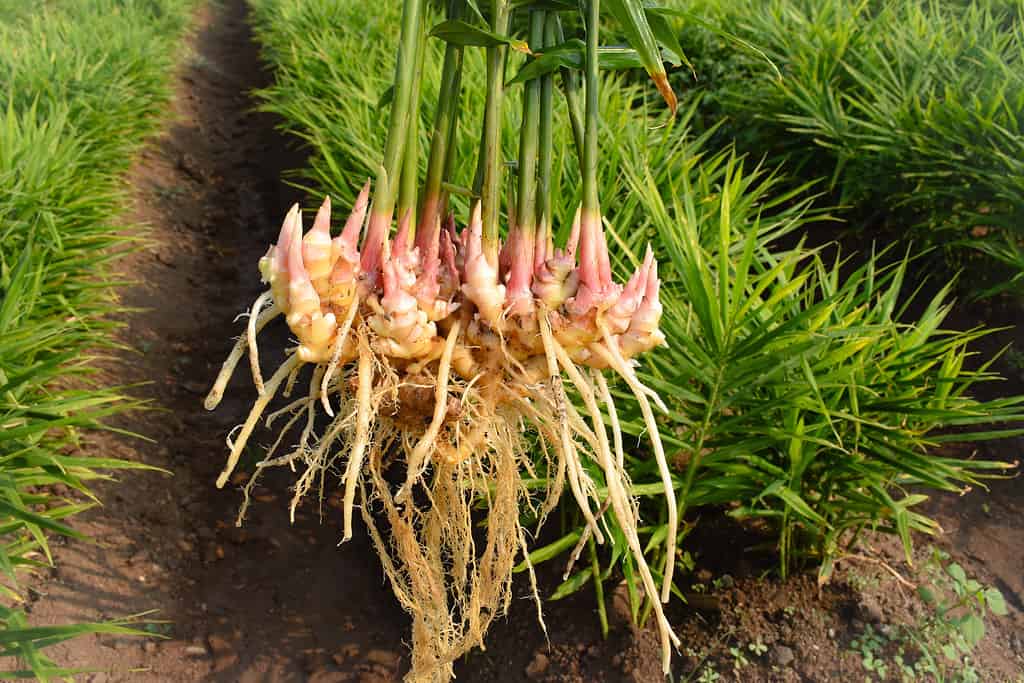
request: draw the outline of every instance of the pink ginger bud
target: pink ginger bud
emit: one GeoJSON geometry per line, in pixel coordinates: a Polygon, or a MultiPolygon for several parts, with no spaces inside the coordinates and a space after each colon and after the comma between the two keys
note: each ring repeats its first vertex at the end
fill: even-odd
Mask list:
{"type": "Polygon", "coordinates": [[[312,228],[302,240],[302,253],[303,261],[310,279],[317,292],[322,295],[326,294],[329,286],[328,278],[331,272],[333,252],[330,231],[330,223],[331,205],[330,198],[326,197],[315,218],[312,228]]]}
{"type": "Polygon", "coordinates": [[[276,245],[269,247],[267,254],[260,260],[260,268],[264,281],[269,282],[271,288],[273,300],[283,312],[287,313],[290,309],[289,301],[288,272],[288,251],[293,240],[292,235],[296,228],[295,223],[300,209],[296,203],[288,212],[283,222],[276,245]]]}
{"type": "Polygon", "coordinates": [[[319,297],[313,287],[303,261],[302,254],[302,239],[301,214],[296,210],[291,237],[291,242],[287,256],[288,280],[288,296],[290,307],[288,320],[291,325],[293,317],[297,320],[304,316],[308,316],[320,311],[320,304],[319,297]]]}
{"type": "Polygon", "coordinates": [[[657,276],[657,263],[653,259],[647,274],[646,286],[643,301],[633,315],[626,333],[619,337],[619,342],[623,355],[628,358],[647,351],[665,343],[665,338],[659,327],[660,321],[663,311],[659,298],[660,281],[657,276]]]}
{"type": "Polygon", "coordinates": [[[346,308],[351,299],[359,270],[360,257],[358,242],[367,211],[371,183],[367,180],[358,196],[341,234],[332,240],[332,270],[330,276],[330,290],[329,299],[331,304],[340,310],[346,308]]]}
{"type": "Polygon", "coordinates": [[[564,250],[553,249],[552,254],[545,261],[535,268],[532,290],[535,296],[542,301],[551,310],[558,308],[568,299],[576,294],[578,283],[578,272],[576,268],[576,254],[580,232],[580,209],[577,209],[568,241],[564,250]]]}
{"type": "Polygon", "coordinates": [[[648,273],[653,263],[653,252],[648,244],[643,263],[639,266],[623,289],[620,295],[613,305],[605,312],[603,319],[612,334],[616,335],[621,334],[627,330],[633,316],[642,302],[647,284],[648,273]]]}
{"type": "MultiPolygon", "coordinates": [[[[364,289],[369,292],[374,292],[377,287],[382,265],[382,249],[388,234],[393,216],[393,210],[385,214],[378,211],[376,207],[372,207],[370,213],[369,222],[361,251],[360,269],[363,280],[364,289]]],[[[382,187],[386,188],[389,181],[384,172],[383,182],[378,190],[382,187]]]]}
{"type": "Polygon", "coordinates": [[[416,299],[411,292],[416,282],[414,270],[416,255],[410,248],[409,239],[411,212],[407,212],[402,219],[393,245],[385,241],[382,256],[383,295],[380,302],[384,315],[374,315],[370,321],[371,327],[382,337],[381,342],[386,355],[410,359],[426,355],[431,349],[432,341],[436,333],[436,327],[419,307],[416,299]]]}
{"type": "MultiPolygon", "coordinates": [[[[442,275],[439,254],[442,250],[441,241],[447,241],[446,249],[450,252],[448,256],[451,260],[451,266],[454,267],[454,256],[450,239],[445,231],[443,239],[439,216],[435,221],[435,226],[432,230],[428,231],[431,236],[426,247],[426,256],[422,259],[420,272],[413,290],[420,307],[432,321],[440,320],[448,316],[458,308],[458,303],[454,303],[450,300],[452,292],[450,282],[447,291],[448,297],[440,297],[442,275]]],[[[417,246],[416,251],[422,255],[421,247],[417,246]]]]}
{"type": "Polygon", "coordinates": [[[535,255],[534,236],[532,230],[525,230],[517,226],[513,228],[506,245],[509,261],[505,305],[511,315],[526,316],[534,310],[534,303],[531,288],[533,280],[533,264],[535,255]]]}
{"type": "Polygon", "coordinates": [[[330,312],[324,314],[321,310],[321,302],[307,271],[303,259],[303,243],[301,221],[301,215],[296,206],[290,232],[291,240],[287,254],[287,270],[289,310],[286,319],[289,326],[300,342],[298,357],[305,362],[325,362],[329,357],[331,340],[336,330],[336,320],[334,314],[330,312]]]}
{"type": "Polygon", "coordinates": [[[622,287],[612,281],[606,243],[600,214],[595,211],[583,211],[581,219],[579,280],[579,286],[575,296],[568,304],[570,311],[575,318],[583,319],[592,313],[606,310],[618,297],[622,287]]]}
{"type": "MultiPolygon", "coordinates": [[[[454,240],[457,239],[453,217],[449,215],[440,240],[440,259],[441,263],[438,276],[439,288],[438,296],[447,301],[451,301],[458,293],[461,282],[458,262],[459,258],[454,240]]],[[[456,302],[451,306],[459,306],[456,302]]]]}
{"type": "Polygon", "coordinates": [[[498,274],[495,264],[491,263],[483,249],[481,209],[479,202],[474,207],[470,223],[467,228],[468,234],[464,233],[463,238],[465,249],[465,276],[462,290],[466,297],[477,306],[480,317],[493,328],[497,327],[502,313],[505,296],[505,287],[498,283],[498,274]]]}

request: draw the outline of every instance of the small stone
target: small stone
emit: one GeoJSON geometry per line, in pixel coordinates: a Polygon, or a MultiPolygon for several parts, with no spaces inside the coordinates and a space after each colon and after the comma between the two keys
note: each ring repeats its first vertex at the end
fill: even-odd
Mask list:
{"type": "Polygon", "coordinates": [[[346,662],[356,659],[359,653],[359,646],[353,642],[342,646],[339,652],[334,653],[331,658],[338,667],[343,667],[346,662]]]}
{"type": "Polygon", "coordinates": [[[365,657],[365,661],[370,664],[387,670],[393,672],[397,672],[400,662],[400,654],[389,650],[377,649],[373,649],[368,652],[365,657]]]}
{"type": "Polygon", "coordinates": [[[884,617],[881,607],[873,596],[862,595],[858,606],[862,617],[867,623],[877,624],[882,622],[884,617]]]}
{"type": "Polygon", "coordinates": [[[770,655],[771,662],[780,667],[784,667],[788,666],[794,661],[795,657],[793,650],[787,646],[777,645],[772,648],[770,655]]]}
{"type": "Polygon", "coordinates": [[[194,545],[187,540],[183,538],[178,540],[177,545],[180,550],[185,553],[192,553],[194,549],[194,545]]]}
{"type": "Polygon", "coordinates": [[[305,656],[305,664],[307,674],[313,674],[322,670],[326,667],[327,661],[327,657],[322,649],[306,651],[305,656]]]}
{"type": "Polygon", "coordinates": [[[152,654],[156,652],[157,648],[157,644],[152,640],[148,640],[143,643],[142,648],[146,654],[152,654]]]}
{"type": "Polygon", "coordinates": [[[549,659],[544,653],[537,653],[526,668],[525,672],[527,677],[532,680],[536,680],[543,676],[549,667],[550,663],[549,659]]]}
{"type": "Polygon", "coordinates": [[[218,661],[218,666],[223,667],[232,665],[237,662],[238,658],[231,643],[227,638],[216,634],[212,634],[207,637],[207,644],[211,653],[218,661]]]}
{"type": "Polygon", "coordinates": [[[202,656],[203,658],[209,654],[205,646],[197,645],[190,645],[185,648],[184,652],[187,656],[198,657],[202,656]]]}
{"type": "Polygon", "coordinates": [[[202,559],[204,563],[211,564],[222,557],[223,550],[221,550],[220,558],[216,550],[220,547],[213,543],[208,543],[203,546],[203,550],[202,559]]]}
{"type": "Polygon", "coordinates": [[[735,581],[733,577],[729,574],[723,574],[718,580],[719,586],[723,589],[732,589],[735,585],[735,581]]]}

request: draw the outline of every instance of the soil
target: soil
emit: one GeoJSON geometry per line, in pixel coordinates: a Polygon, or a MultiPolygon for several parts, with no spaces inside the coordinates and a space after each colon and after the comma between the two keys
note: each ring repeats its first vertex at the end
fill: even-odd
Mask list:
{"type": "MultiPolygon", "coordinates": [[[[244,0],[225,0],[198,11],[163,132],[144,150],[127,180],[135,200],[125,224],[147,224],[151,245],[119,261],[133,284],[123,290],[124,303],[139,312],[124,316],[121,339],[128,349],[104,364],[107,382],[126,386],[153,409],[127,416],[117,425],[145,436],[91,435],[83,446],[89,452],[139,461],[174,473],[129,472],[96,487],[105,505],[79,517],[76,525],[96,542],[56,542],[56,568],[37,577],[28,606],[37,625],[104,619],[149,612],[154,639],[84,636],[49,650],[60,665],[93,668],[77,681],[398,682],[407,668],[408,619],[394,600],[365,533],[340,547],[340,514],[332,499],[320,510],[307,505],[289,524],[287,479],[265,476],[242,528],[235,528],[240,478],[223,491],[212,485],[225,459],[225,433],[243,419],[255,392],[243,371],[217,412],[206,413],[200,403],[240,327],[234,316],[260,292],[255,265],[291,203],[311,199],[281,183],[282,173],[302,166],[303,156],[274,130],[274,117],[256,112],[251,90],[269,83],[247,25],[244,0]]],[[[697,555],[690,606],[675,606],[672,617],[684,642],[683,655],[675,657],[677,680],[707,680],[709,668],[728,681],[826,681],[866,675],[849,643],[871,623],[882,629],[913,619],[921,604],[882,565],[857,562],[839,567],[835,580],[819,591],[813,574],[763,580],[764,563],[747,550],[753,539],[709,511],[689,548],[697,555]]],[[[655,634],[631,625],[621,586],[609,595],[610,636],[602,639],[591,591],[545,606],[548,640],[538,627],[527,585],[517,579],[511,616],[491,629],[487,650],[469,654],[456,670],[463,681],[662,681],[655,634]]],[[[1002,589],[1011,615],[993,619],[974,659],[984,681],[1013,681],[1024,668],[1024,526],[1024,482],[1018,478],[994,483],[990,496],[937,497],[931,506],[947,533],[936,542],[983,582],[1002,589]]],[[[983,456],[1013,459],[1021,442],[995,444],[983,456]]],[[[553,592],[561,567],[543,567],[541,593],[553,592]]],[[[284,331],[265,345],[264,368],[274,365],[271,349],[284,347],[284,331]]],[[[892,542],[878,540],[879,557],[896,557],[892,542]]],[[[891,562],[901,575],[913,576],[895,559],[891,562]]]]}

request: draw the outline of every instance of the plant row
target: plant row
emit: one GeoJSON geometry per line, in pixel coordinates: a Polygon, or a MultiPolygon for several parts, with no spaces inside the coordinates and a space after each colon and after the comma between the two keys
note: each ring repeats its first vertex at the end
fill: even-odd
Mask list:
{"type": "MultiPolygon", "coordinates": [[[[867,253],[854,269],[833,252],[804,247],[798,237],[809,223],[831,218],[814,207],[813,182],[803,182],[738,155],[731,147],[714,152],[718,126],[696,125],[697,102],[668,118],[655,89],[608,75],[601,102],[601,165],[598,179],[615,271],[623,277],[639,265],[649,243],[661,267],[666,347],[651,352],[641,364],[641,378],[665,399],[658,423],[673,466],[671,480],[682,524],[674,562],[685,570],[692,549],[685,544],[698,510],[716,509],[768,529],[777,549],[780,573],[814,562],[823,580],[865,529],[894,533],[909,549],[913,532],[935,533],[938,526],[917,509],[931,490],[960,491],[1008,465],[942,455],[942,442],[970,442],[1012,435],[1011,423],[1023,416],[1022,397],[983,402],[970,397],[971,384],[997,378],[969,361],[969,344],[986,331],[956,332],[942,328],[949,306],[947,287],[924,298],[904,284],[914,259],[867,253]]],[[[349,208],[366,178],[375,175],[386,130],[381,111],[394,65],[391,52],[398,30],[398,7],[310,0],[252,0],[258,39],[276,82],[262,93],[265,108],[281,116],[283,129],[306,141],[312,157],[296,181],[349,208]]],[[[663,567],[669,524],[661,478],[654,455],[645,447],[642,411],[624,383],[611,388],[619,412],[604,417],[629,436],[624,443],[625,470],[639,499],[649,566],[663,567]]],[[[619,570],[630,586],[635,615],[647,609],[625,535],[609,520],[608,544],[597,547],[582,520],[567,522],[560,539],[531,553],[533,563],[567,557],[583,541],[594,550],[553,594],[558,598],[592,583],[601,602],[603,581],[619,570]]],[[[554,128],[552,198],[556,226],[567,226],[581,198],[571,125],[554,128]]],[[[485,65],[482,55],[467,50],[462,76],[463,119],[473,126],[482,118],[485,65]]],[[[519,121],[518,56],[507,67],[504,140],[514,140],[519,121]]],[[[474,165],[455,162],[450,202],[467,214],[474,165]]],[[[430,39],[421,83],[424,94],[437,92],[442,42],[430,39]]],[[[526,484],[543,493],[550,482],[539,452],[536,473],[526,484]]],[[[515,182],[517,149],[504,146],[505,182],[515,182]]],[[[477,142],[463,138],[455,158],[472,159],[477,142]]],[[[599,463],[589,462],[588,476],[602,482],[599,463]]]]}
{"type": "Polygon", "coordinates": [[[1024,270],[1021,227],[1024,213],[1024,38],[1021,3],[1010,0],[966,0],[962,2],[918,2],[914,0],[785,0],[728,2],[704,0],[676,5],[686,14],[680,40],[693,65],[692,72],[680,68],[674,77],[687,98],[701,100],[701,112],[709,122],[726,121],[719,135],[757,156],[765,155],[802,179],[821,178],[833,201],[846,206],[851,229],[866,242],[875,237],[937,247],[952,269],[972,265],[972,291],[977,294],[1009,289],[1020,295],[1024,270]]]}
{"type": "Polygon", "coordinates": [[[62,672],[39,650],[83,632],[125,630],[117,623],[32,628],[19,604],[24,597],[20,571],[52,564],[48,536],[79,536],[67,519],[97,503],[89,485],[133,464],[82,451],[81,436],[103,426],[102,420],[135,404],[94,377],[94,357],[112,344],[113,314],[119,310],[111,261],[137,241],[139,235],[118,219],[126,207],[124,176],[140,143],[158,126],[178,41],[187,23],[192,0],[79,0],[54,4],[0,0],[0,92],[5,94],[0,113],[0,321],[0,571],[4,598],[0,610],[0,655],[10,657],[0,678],[55,677],[62,672]]]}

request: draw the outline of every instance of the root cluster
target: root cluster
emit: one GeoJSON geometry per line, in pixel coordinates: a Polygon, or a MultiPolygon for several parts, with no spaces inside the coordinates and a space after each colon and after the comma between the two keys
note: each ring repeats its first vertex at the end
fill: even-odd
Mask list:
{"type": "MultiPolygon", "coordinates": [[[[273,444],[248,480],[238,522],[242,523],[253,486],[268,467],[288,467],[296,472],[291,514],[308,494],[322,497],[330,486],[343,490],[343,538],[352,537],[354,510],[359,509],[397,598],[413,618],[411,682],[449,681],[455,660],[473,647],[482,647],[490,621],[508,611],[514,558],[527,547],[528,532],[519,522],[528,507],[542,523],[567,486],[587,522],[587,534],[602,542],[607,532],[601,515],[610,510],[627,540],[661,635],[666,673],[675,637],[660,607],[668,596],[674,562],[675,508],[672,486],[651,403],[661,403],[640,381],[627,357],[640,329],[615,321],[615,301],[574,310],[569,296],[553,307],[539,295],[527,305],[492,306],[499,273],[467,273],[482,252],[473,252],[472,233],[453,240],[448,260],[456,285],[446,284],[441,272],[432,305],[397,295],[416,291],[397,269],[426,270],[393,260],[410,256],[409,242],[394,245],[385,239],[376,274],[356,267],[358,253],[346,259],[345,245],[327,252],[327,264],[314,275],[317,255],[297,240],[302,226],[288,227],[268,254],[272,266],[263,269],[271,288],[252,305],[246,331],[229,355],[205,404],[214,410],[240,360],[247,354],[258,396],[245,422],[228,437],[230,456],[216,484],[226,485],[259,421],[279,427],[273,444]],[[620,377],[638,401],[665,482],[669,513],[668,550],[660,591],[645,560],[637,529],[637,509],[623,465],[623,441],[612,394],[602,371],[609,369],[620,377]],[[282,314],[299,342],[267,380],[262,377],[256,340],[261,329],[282,314]],[[531,496],[522,484],[524,473],[533,477],[537,452],[546,460],[546,491],[531,496]],[[290,396],[301,375],[310,377],[304,393],[270,414],[267,409],[277,395],[290,396]],[[600,476],[592,476],[586,463],[596,463],[600,476]],[[479,509],[487,523],[475,531],[479,509]],[[579,411],[567,392],[572,391],[584,408],[579,411]],[[340,266],[349,268],[346,278],[335,277],[340,266]]],[[[631,283],[636,313],[651,273],[650,257],[631,283]]],[[[570,269],[558,285],[565,291],[570,269]]]]}

